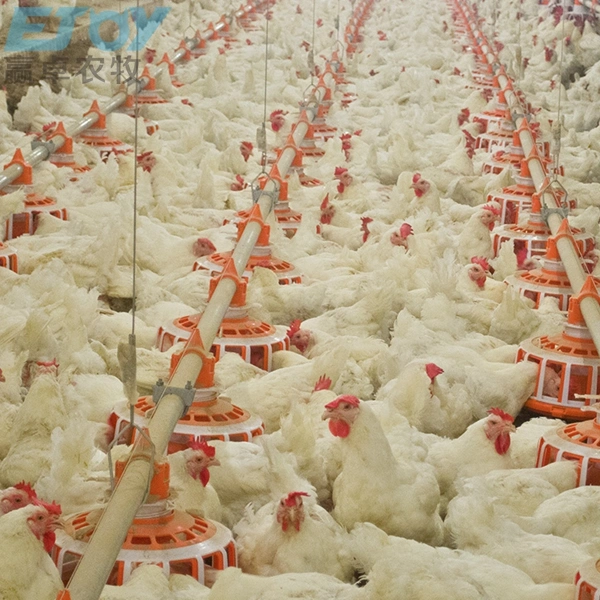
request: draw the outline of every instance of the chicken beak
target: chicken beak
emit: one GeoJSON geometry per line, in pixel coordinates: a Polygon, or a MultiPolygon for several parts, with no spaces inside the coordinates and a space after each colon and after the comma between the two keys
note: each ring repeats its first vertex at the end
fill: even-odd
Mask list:
{"type": "Polygon", "coordinates": [[[211,458],[209,462],[208,466],[212,467],[213,466],[219,466],[221,465],[220,461],[216,458],[211,458]]]}
{"type": "Polygon", "coordinates": [[[326,409],[323,413],[321,419],[324,420],[330,419],[333,415],[333,411],[326,409]]]}

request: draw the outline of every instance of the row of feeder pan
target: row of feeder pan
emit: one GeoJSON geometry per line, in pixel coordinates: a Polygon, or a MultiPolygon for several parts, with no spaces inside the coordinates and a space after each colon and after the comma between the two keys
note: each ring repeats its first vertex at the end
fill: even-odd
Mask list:
{"type": "MultiPolygon", "coordinates": [[[[94,590],[90,590],[83,578],[81,588],[76,575],[71,579],[80,564],[85,562],[85,554],[100,523],[94,511],[81,513],[69,518],[67,528],[73,535],[61,532],[51,553],[65,584],[70,586],[57,595],[62,599],[96,599],[105,583],[120,585],[127,581],[135,568],[144,563],[160,564],[166,574],[182,574],[191,576],[206,585],[211,585],[217,571],[237,564],[237,553],[231,532],[221,524],[171,508],[169,501],[169,465],[166,461],[155,462],[148,495],[139,507],[127,532],[125,539],[107,578],[101,577],[94,590]]],[[[204,437],[219,439],[246,440],[263,432],[262,422],[230,404],[225,398],[217,398],[214,386],[214,358],[203,352],[202,369],[198,376],[193,400],[187,414],[183,416],[169,446],[170,452],[189,447],[191,441],[204,437]],[[238,435],[231,430],[240,424],[248,431],[248,435],[238,435]],[[210,420],[216,427],[213,436],[209,434],[210,420]],[[199,431],[197,425],[206,425],[199,431]]],[[[147,398],[140,398],[134,410],[144,425],[149,425],[148,411],[157,406],[147,398]]],[[[176,371],[177,365],[184,355],[196,352],[196,348],[202,349],[199,331],[195,328],[192,335],[198,341],[185,347],[184,352],[173,355],[172,370],[176,371]]],[[[116,463],[116,482],[123,480],[126,469],[139,467],[139,453],[131,459],[137,464],[116,463]]],[[[116,411],[113,416],[115,429],[122,432],[116,411]]],[[[221,278],[233,276],[226,267],[221,278]]],[[[110,520],[110,506],[106,507],[104,517],[110,520]]],[[[150,448],[145,451],[152,455],[150,448]]]]}
{"type": "MultiPolygon", "coordinates": [[[[246,294],[247,284],[246,280],[238,276],[231,258],[221,273],[217,276],[211,278],[209,293],[209,302],[212,297],[218,283],[224,279],[230,279],[235,283],[236,291],[226,314],[220,326],[211,349],[217,360],[225,352],[236,352],[247,362],[264,370],[271,370],[273,352],[290,349],[285,327],[277,327],[249,318],[246,303],[246,294]]],[[[162,351],[166,351],[175,344],[189,340],[202,315],[202,313],[181,317],[159,328],[157,346],[162,351]]]]}
{"type": "MultiPolygon", "coordinates": [[[[290,207],[287,176],[283,178],[276,164],[284,151],[294,151],[294,157],[289,171],[298,173],[300,184],[308,188],[322,183],[318,180],[307,177],[303,171],[303,157],[317,158],[324,155],[324,150],[315,144],[318,139],[326,141],[335,135],[336,129],[325,122],[333,100],[332,86],[325,83],[327,78],[332,79],[335,86],[343,90],[343,86],[348,83],[343,77],[345,70],[336,49],[332,54],[332,60],[326,62],[326,66],[312,90],[322,92],[323,100],[313,113],[313,119],[309,121],[305,100],[300,103],[300,115],[282,147],[274,149],[274,154],[266,161],[274,164],[268,176],[262,175],[258,178],[258,187],[262,190],[271,179],[278,183],[278,200],[274,208],[276,221],[288,237],[294,236],[302,220],[302,215],[290,207]],[[294,134],[297,127],[302,126],[306,128],[306,133],[299,145],[294,142],[294,134]]],[[[298,283],[301,277],[289,263],[270,258],[270,252],[260,249],[268,244],[259,241],[247,269],[251,270],[256,266],[265,266],[276,273],[280,283],[298,283]]],[[[224,259],[222,255],[214,255],[214,259],[209,256],[209,261],[199,260],[193,268],[207,268],[214,272],[218,272],[218,267],[222,267],[224,259]]],[[[233,219],[236,224],[252,217],[252,209],[245,209],[237,212],[233,219]]],[[[225,220],[224,225],[230,221],[225,220]]]]}
{"type": "MultiPolygon", "coordinates": [[[[520,346],[517,360],[535,361],[539,366],[534,392],[526,404],[527,408],[541,414],[568,419],[587,419],[595,412],[595,418],[570,424],[542,436],[538,446],[537,466],[541,467],[559,460],[572,460],[578,466],[578,485],[600,485],[600,404],[590,404],[600,399],[600,362],[597,346],[583,316],[583,302],[592,299],[598,305],[600,298],[593,278],[588,276],[578,294],[570,298],[567,322],[561,335],[543,337],[523,342],[520,346]]],[[[591,240],[577,240],[568,230],[565,218],[554,239],[546,238],[546,257],[542,271],[546,270],[544,283],[551,282],[564,303],[565,285],[561,276],[552,281],[554,273],[559,274],[563,268],[556,249],[557,238],[569,236],[571,247],[582,256],[585,252],[584,243],[591,247],[591,240]]],[[[600,560],[590,560],[583,565],[575,576],[576,600],[598,600],[600,596],[600,560]]],[[[456,0],[453,4],[455,18],[459,18],[463,32],[469,31],[467,12],[472,12],[467,4],[462,5],[456,0]]],[[[480,56],[488,63],[489,45],[481,33],[474,40],[480,56]],[[482,51],[478,44],[485,44],[488,52],[482,51]]],[[[540,193],[532,196],[534,212],[539,212],[540,196],[548,190],[535,190],[540,193]]],[[[541,230],[543,221],[535,218],[528,233],[541,230]]],[[[554,192],[554,203],[560,208],[562,199],[554,192]]],[[[538,293],[530,287],[529,292],[538,293]]],[[[476,22],[473,14],[470,19],[476,22]]]]}
{"type": "MultiPolygon", "coordinates": [[[[66,209],[59,208],[54,199],[40,196],[33,193],[31,167],[46,159],[59,167],[69,167],[76,173],[88,171],[90,167],[76,164],[73,155],[73,139],[67,133],[62,122],[47,125],[31,155],[33,160],[25,161],[21,151],[17,150],[11,162],[4,167],[6,174],[0,182],[0,187],[6,194],[23,185],[27,194],[23,212],[11,216],[5,224],[4,241],[9,240],[24,234],[34,234],[39,213],[47,213],[61,219],[67,219],[66,209]]],[[[116,155],[132,152],[134,148],[108,136],[105,113],[119,108],[126,114],[134,117],[136,100],[133,94],[127,94],[127,87],[122,85],[122,91],[109,102],[107,111],[101,111],[97,101],[93,102],[89,111],[83,115],[83,120],[74,127],[80,142],[96,148],[105,162],[111,154],[116,155]]],[[[172,79],[173,85],[178,87],[182,85],[175,77],[175,62],[206,54],[206,39],[220,39],[229,35],[229,27],[234,18],[254,20],[258,18],[258,10],[264,8],[269,2],[249,2],[234,13],[233,17],[224,16],[215,24],[209,24],[210,35],[197,31],[192,41],[191,49],[182,41],[172,61],[166,53],[158,64],[159,70],[164,63],[172,79]]],[[[147,64],[135,85],[139,87],[137,102],[140,108],[146,105],[167,102],[157,92],[155,78],[151,76],[147,64]]],[[[16,251],[0,241],[0,267],[18,271],[18,260],[16,251]]],[[[148,135],[154,134],[159,128],[157,123],[145,119],[148,135]]],[[[70,181],[77,181],[77,177],[73,176],[70,181]]]]}
{"type": "MultiPolygon", "coordinates": [[[[237,564],[235,545],[230,532],[219,524],[170,509],[167,503],[169,488],[168,466],[163,461],[154,463],[154,473],[150,486],[150,494],[142,504],[140,495],[128,485],[121,491],[125,481],[146,480],[148,468],[152,469],[154,456],[150,448],[144,448],[144,438],[140,435],[134,447],[134,454],[125,468],[118,464],[117,472],[120,482],[106,508],[102,519],[96,524],[97,516],[92,513],[79,514],[69,520],[70,529],[76,532],[74,536],[60,533],[52,554],[62,573],[65,582],[73,572],[68,589],[61,592],[58,597],[64,600],[72,594],[72,600],[96,600],[108,575],[109,583],[120,585],[126,581],[135,567],[146,562],[160,564],[165,572],[188,574],[206,584],[211,584],[216,571],[237,564]],[[125,498],[135,501],[133,508],[139,507],[126,523],[130,523],[125,542],[114,563],[92,561],[93,551],[102,543],[102,557],[109,556],[104,523],[110,523],[111,534],[115,537],[115,526],[124,518],[121,513],[132,504],[123,504],[125,498]]],[[[214,358],[205,351],[202,335],[215,342],[210,344],[217,351],[217,337],[211,337],[211,325],[202,326],[202,319],[198,327],[190,331],[189,340],[182,352],[175,355],[172,364],[172,382],[180,382],[192,365],[201,362],[202,366],[196,378],[194,394],[189,412],[176,423],[167,444],[162,430],[166,414],[176,393],[167,388],[157,404],[148,398],[140,398],[134,408],[146,428],[159,456],[166,450],[172,451],[189,445],[191,439],[202,437],[237,440],[247,439],[262,432],[262,424],[258,420],[256,429],[245,436],[231,431],[241,423],[247,429],[252,417],[244,418],[247,414],[233,406],[225,399],[217,396],[213,386],[214,358]],[[160,413],[159,425],[147,420],[150,410],[160,413]],[[223,416],[231,417],[224,426],[219,418],[223,416]]],[[[211,294],[214,302],[209,301],[206,312],[210,311],[218,294],[219,301],[227,295],[218,290],[225,281],[234,281],[236,290],[229,317],[235,331],[239,331],[236,321],[245,321],[240,315],[244,302],[245,281],[239,275],[233,257],[223,269],[221,274],[211,282],[211,294]]],[[[258,214],[242,228],[251,237],[256,228],[256,216],[262,220],[263,197],[257,199],[258,214]]],[[[268,231],[262,221],[260,238],[262,243],[268,243],[268,231]]],[[[115,430],[120,430],[120,416],[116,410],[114,416],[115,430]]],[[[223,334],[228,326],[225,320],[219,330],[223,334]]],[[[245,235],[239,244],[243,248],[248,244],[245,235]]],[[[261,364],[265,366],[265,352],[261,350],[261,364]]],[[[365,4],[361,2],[354,11],[362,10],[365,4]]],[[[323,91],[314,96],[317,104],[323,91]]],[[[265,197],[268,182],[264,181],[265,197]]],[[[288,347],[284,338],[282,348],[288,347]]],[[[212,320],[212,312],[207,321],[212,320]]]]}
{"type": "MultiPolygon", "coordinates": [[[[167,450],[169,454],[191,447],[193,443],[201,440],[248,441],[264,433],[264,425],[259,417],[253,416],[247,411],[231,404],[230,400],[221,394],[215,386],[214,375],[215,357],[207,354],[200,374],[195,383],[195,392],[193,401],[187,412],[178,422],[170,439],[167,450]]],[[[123,442],[135,440],[135,429],[130,440],[123,439],[130,424],[130,406],[125,402],[116,406],[111,414],[109,423],[114,430],[114,439],[123,442]]],[[[137,425],[147,429],[149,417],[163,391],[163,385],[160,381],[153,396],[143,396],[138,399],[134,408],[137,425]]],[[[174,353],[171,362],[171,374],[176,367],[181,355],[180,353],[174,353]]]]}

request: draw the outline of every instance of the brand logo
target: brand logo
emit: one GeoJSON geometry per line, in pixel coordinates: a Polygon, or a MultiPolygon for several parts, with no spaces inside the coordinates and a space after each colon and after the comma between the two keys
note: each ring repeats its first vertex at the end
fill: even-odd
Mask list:
{"type": "Polygon", "coordinates": [[[170,7],[156,7],[149,18],[143,8],[131,8],[123,12],[111,11],[96,12],[86,7],[61,7],[54,10],[50,7],[17,7],[14,12],[5,46],[5,52],[62,51],[69,45],[74,30],[76,19],[89,12],[89,36],[92,43],[98,49],[110,51],[120,50],[130,38],[132,22],[136,35],[126,51],[142,49],[170,11],[170,7]],[[41,22],[31,22],[30,17],[47,19],[51,17],[59,19],[58,31],[51,37],[42,33],[47,23],[41,22]],[[102,38],[100,28],[105,22],[112,22],[118,27],[118,34],[115,40],[107,41],[102,38]]]}

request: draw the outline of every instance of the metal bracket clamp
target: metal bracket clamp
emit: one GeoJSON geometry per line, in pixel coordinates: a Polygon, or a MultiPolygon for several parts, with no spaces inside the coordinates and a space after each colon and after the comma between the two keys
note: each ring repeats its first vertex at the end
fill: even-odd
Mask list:
{"type": "Polygon", "coordinates": [[[53,141],[34,140],[31,142],[31,146],[32,152],[39,148],[45,148],[48,153],[47,158],[53,154],[56,150],[56,146],[53,141]]]}
{"type": "Polygon", "coordinates": [[[165,395],[175,395],[180,398],[184,405],[184,410],[181,416],[185,416],[193,402],[196,391],[189,380],[184,388],[165,386],[163,379],[159,379],[153,389],[152,399],[155,405],[159,404],[161,398],[165,395]]]}
{"type": "Polygon", "coordinates": [[[274,179],[264,172],[255,177],[250,184],[253,204],[257,204],[261,196],[265,195],[269,197],[271,201],[270,213],[272,211],[279,200],[280,185],[278,181],[274,179]],[[274,185],[274,190],[267,190],[260,187],[259,179],[264,177],[274,185]]]}
{"type": "Polygon", "coordinates": [[[557,214],[564,219],[568,217],[569,211],[569,206],[567,201],[568,197],[568,192],[560,182],[556,179],[547,183],[547,185],[543,187],[539,194],[541,202],[541,214],[544,221],[548,226],[548,218],[553,214],[557,214]],[[543,198],[545,193],[548,192],[552,193],[553,188],[559,188],[563,195],[562,201],[558,194],[554,194],[554,195],[559,206],[555,208],[548,207],[544,202],[543,198]]]}

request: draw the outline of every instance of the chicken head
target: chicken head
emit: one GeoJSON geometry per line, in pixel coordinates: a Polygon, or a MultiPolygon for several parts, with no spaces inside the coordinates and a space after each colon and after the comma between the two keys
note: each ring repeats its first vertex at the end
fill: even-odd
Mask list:
{"type": "Polygon", "coordinates": [[[486,436],[489,440],[494,442],[495,447],[497,454],[504,455],[509,449],[511,440],[509,434],[515,431],[515,427],[513,423],[514,419],[511,415],[498,408],[493,408],[488,411],[489,415],[484,425],[484,431],[486,436]]]}
{"type": "Polygon", "coordinates": [[[416,197],[420,198],[426,194],[430,190],[431,184],[427,180],[423,179],[420,173],[415,173],[412,179],[413,183],[410,187],[414,190],[416,197]]]}
{"type": "Polygon", "coordinates": [[[27,520],[27,525],[38,540],[42,541],[45,551],[50,552],[56,540],[55,530],[60,526],[60,520],[61,510],[60,505],[53,503],[46,503],[42,501],[38,501],[39,503],[31,513],[27,520]]]}
{"type": "Polygon", "coordinates": [[[468,268],[468,273],[469,279],[475,283],[479,288],[483,288],[487,277],[486,272],[480,264],[471,264],[468,268]]]}
{"type": "Polygon", "coordinates": [[[302,497],[309,497],[308,493],[295,491],[290,493],[285,497],[280,500],[276,515],[277,521],[281,526],[283,532],[287,532],[290,528],[291,524],[294,531],[300,531],[301,525],[305,518],[303,502],[302,497]]]}
{"type": "Polygon", "coordinates": [[[204,487],[208,484],[210,477],[209,467],[214,466],[220,466],[220,461],[214,457],[216,451],[214,447],[210,446],[204,441],[195,441],[190,443],[190,447],[186,451],[186,469],[188,473],[192,478],[200,481],[204,487]]]}
{"type": "Polygon", "coordinates": [[[490,231],[494,228],[494,223],[499,219],[500,213],[499,209],[491,204],[487,204],[482,207],[482,211],[479,217],[481,223],[487,227],[490,231]]]}
{"type": "Polygon", "coordinates": [[[546,366],[544,373],[543,388],[542,395],[549,396],[554,398],[558,398],[559,394],[560,387],[561,381],[561,375],[555,371],[552,367],[546,366]]]}
{"type": "Polygon", "coordinates": [[[276,110],[271,113],[269,118],[271,125],[271,127],[274,132],[278,132],[282,128],[285,123],[285,118],[284,118],[287,113],[282,110],[276,110]]]}
{"type": "Polygon", "coordinates": [[[24,482],[20,482],[14,486],[6,489],[0,492],[0,514],[4,514],[22,508],[31,504],[38,498],[33,488],[24,482]]]}
{"type": "Polygon", "coordinates": [[[247,141],[242,141],[240,144],[240,151],[245,162],[249,162],[248,161],[253,151],[253,145],[251,142],[247,141]]]}
{"type": "Polygon", "coordinates": [[[329,194],[327,194],[323,200],[320,206],[320,222],[323,224],[330,224],[335,214],[335,207],[330,203],[329,198],[329,194]]]}
{"type": "Polygon", "coordinates": [[[351,428],[360,413],[360,401],[357,397],[350,395],[341,395],[325,406],[325,411],[322,416],[322,420],[329,420],[329,429],[334,436],[344,438],[350,434],[351,428]]]}
{"type": "Polygon", "coordinates": [[[194,243],[193,248],[193,252],[194,256],[199,257],[207,256],[216,252],[216,248],[212,242],[207,238],[198,238],[194,243]]]}
{"type": "Polygon", "coordinates": [[[287,332],[287,336],[290,338],[290,344],[298,349],[302,354],[306,351],[311,340],[312,333],[308,330],[301,329],[301,324],[300,320],[294,320],[291,324],[287,332]]]}
{"type": "Polygon", "coordinates": [[[390,240],[393,246],[394,245],[403,247],[408,250],[408,243],[407,238],[413,234],[413,230],[412,226],[408,223],[403,223],[399,229],[391,234],[390,240]]]}

